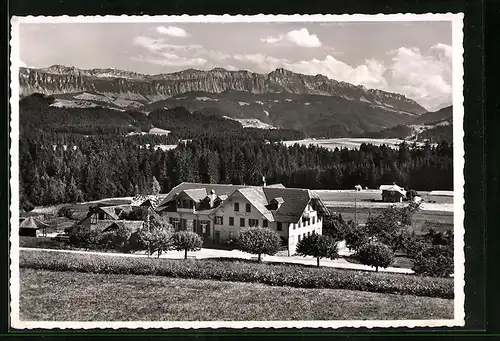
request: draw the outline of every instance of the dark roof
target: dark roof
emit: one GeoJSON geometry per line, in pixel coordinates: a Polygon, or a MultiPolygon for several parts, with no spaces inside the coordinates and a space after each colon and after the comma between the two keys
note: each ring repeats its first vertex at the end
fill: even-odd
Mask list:
{"type": "Polygon", "coordinates": [[[232,194],[236,189],[241,188],[252,187],[250,186],[237,185],[225,184],[205,184],[195,183],[183,182],[172,189],[167,195],[161,202],[158,206],[162,206],[167,203],[173,199],[175,195],[183,191],[191,189],[201,189],[199,188],[205,189],[205,193],[204,197],[213,189],[218,196],[222,195],[226,195],[228,196],[232,194]]]}
{"type": "MultiPolygon", "coordinates": [[[[286,188],[280,184],[268,186],[252,186],[221,184],[210,184],[190,183],[184,182],[173,188],[158,206],[160,207],[171,201],[179,192],[201,193],[202,188],[207,194],[214,190],[216,195],[221,196],[230,196],[237,190],[249,200],[264,216],[268,217],[272,220],[284,222],[295,223],[299,220],[302,214],[309,203],[322,214],[326,214],[330,211],[328,211],[319,197],[315,192],[306,189],[286,188]],[[266,207],[273,199],[281,203],[280,207],[276,210],[271,211],[266,207]],[[191,191],[196,188],[198,191],[191,191]]],[[[205,213],[210,213],[218,208],[202,211],[205,213]]]]}
{"type": "Polygon", "coordinates": [[[143,221],[121,220],[119,221],[113,222],[105,228],[102,232],[107,232],[112,231],[118,228],[119,227],[124,227],[128,229],[132,233],[137,231],[142,228],[142,227],[144,223],[143,221]]]}
{"type": "Polygon", "coordinates": [[[262,187],[268,202],[274,199],[281,202],[280,198],[284,201],[276,211],[272,211],[276,221],[291,223],[296,223],[300,218],[310,200],[309,190],[305,189],[279,188],[270,188],[266,186],[267,187],[262,187]]]}
{"type": "Polygon", "coordinates": [[[22,228],[36,229],[45,228],[49,227],[49,225],[33,217],[29,217],[20,223],[19,227],[22,228]]]}

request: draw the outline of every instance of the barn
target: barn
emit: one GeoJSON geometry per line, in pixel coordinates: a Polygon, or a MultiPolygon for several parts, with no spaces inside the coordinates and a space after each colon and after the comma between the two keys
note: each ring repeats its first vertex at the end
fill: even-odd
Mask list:
{"type": "Polygon", "coordinates": [[[401,187],[395,184],[391,185],[384,185],[380,186],[380,188],[382,196],[382,201],[385,202],[401,202],[404,200],[402,199],[406,197],[406,191],[401,187]]]}
{"type": "Polygon", "coordinates": [[[45,223],[34,217],[28,217],[20,223],[19,230],[19,235],[22,236],[36,237],[41,236],[46,236],[49,225],[45,223]]]}

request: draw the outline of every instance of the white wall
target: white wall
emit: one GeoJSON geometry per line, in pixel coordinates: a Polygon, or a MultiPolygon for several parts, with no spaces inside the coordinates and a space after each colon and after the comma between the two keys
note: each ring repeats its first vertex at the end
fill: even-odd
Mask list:
{"type": "Polygon", "coordinates": [[[299,240],[299,235],[301,239],[309,234],[315,233],[318,234],[322,234],[322,220],[318,216],[316,210],[315,212],[309,204],[303,214],[308,212],[310,217],[308,225],[307,220],[305,224],[302,221],[302,216],[297,223],[290,224],[289,229],[289,237],[288,244],[290,256],[296,253],[296,247],[299,240]],[[314,218],[314,224],[312,223],[314,218]]]}

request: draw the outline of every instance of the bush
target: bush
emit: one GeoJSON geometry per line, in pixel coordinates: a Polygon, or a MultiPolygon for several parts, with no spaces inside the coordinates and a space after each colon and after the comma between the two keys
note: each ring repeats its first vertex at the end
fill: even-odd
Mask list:
{"type": "Polygon", "coordinates": [[[89,249],[95,249],[99,247],[99,242],[101,231],[97,229],[91,230],[92,229],[87,229],[80,227],[76,227],[69,230],[69,239],[71,244],[75,247],[89,249]]]}
{"type": "Polygon", "coordinates": [[[106,232],[101,235],[98,240],[98,246],[103,249],[110,250],[118,250],[122,251],[123,250],[128,249],[127,244],[128,244],[131,233],[130,229],[120,224],[119,223],[118,229],[113,231],[106,232]]]}
{"type": "Polygon", "coordinates": [[[240,233],[237,239],[237,243],[236,248],[241,251],[259,255],[258,256],[258,262],[261,262],[262,258],[261,257],[262,254],[273,255],[277,253],[280,249],[281,245],[281,240],[278,234],[274,231],[268,228],[255,227],[251,227],[240,233]]]}
{"type": "Polygon", "coordinates": [[[337,242],[333,238],[329,236],[325,236],[317,234],[312,234],[301,239],[297,245],[297,254],[304,256],[311,256],[317,258],[317,267],[320,267],[320,258],[328,258],[333,259],[338,258],[338,251],[337,242]]]}
{"type": "Polygon", "coordinates": [[[172,246],[174,250],[181,251],[185,251],[184,258],[187,259],[187,251],[199,251],[203,245],[203,241],[201,237],[197,233],[190,231],[180,231],[173,234],[172,239],[172,246]]]}
{"type": "Polygon", "coordinates": [[[419,252],[414,261],[414,265],[412,269],[416,274],[435,277],[449,277],[454,271],[454,263],[453,250],[451,247],[438,245],[434,245],[419,252]]]}
{"type": "Polygon", "coordinates": [[[149,232],[142,229],[139,234],[139,238],[144,249],[148,251],[148,256],[156,252],[158,257],[159,258],[162,253],[168,251],[172,246],[172,230],[170,229],[156,228],[149,232]]]}
{"type": "Polygon", "coordinates": [[[413,275],[336,269],[324,267],[320,268],[287,264],[272,264],[249,262],[244,260],[238,261],[216,260],[189,260],[149,259],[141,257],[118,257],[109,255],[105,256],[79,254],[21,250],[20,255],[20,267],[56,271],[74,271],[92,273],[102,273],[132,275],[148,275],[228,281],[234,281],[259,283],[276,286],[287,286],[305,288],[323,288],[357,290],[384,293],[436,297],[449,299],[453,298],[453,279],[418,276],[413,275]]]}
{"type": "Polygon", "coordinates": [[[393,263],[394,256],[393,252],[389,248],[389,247],[381,243],[371,242],[364,245],[360,248],[356,254],[356,258],[363,264],[373,267],[375,267],[377,272],[379,267],[385,268],[391,265],[392,261],[393,263]]]}
{"type": "Polygon", "coordinates": [[[366,227],[361,225],[356,225],[351,220],[347,225],[345,234],[345,238],[346,246],[350,249],[356,251],[361,247],[370,241],[370,236],[366,227]]]}
{"type": "Polygon", "coordinates": [[[325,235],[329,236],[336,241],[340,241],[345,239],[345,236],[347,232],[348,226],[347,221],[346,223],[341,214],[334,214],[330,216],[326,216],[323,221],[322,231],[324,236],[325,235]]]}

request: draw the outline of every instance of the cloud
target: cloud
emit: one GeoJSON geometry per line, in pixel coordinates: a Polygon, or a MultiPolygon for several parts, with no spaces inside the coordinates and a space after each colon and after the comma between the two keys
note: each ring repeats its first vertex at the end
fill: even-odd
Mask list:
{"type": "Polygon", "coordinates": [[[304,60],[292,62],[286,59],[281,59],[261,54],[245,54],[235,55],[234,59],[243,63],[251,63],[264,72],[269,72],[279,67],[285,68],[295,72],[312,75],[321,74],[333,79],[367,87],[402,94],[416,101],[430,111],[451,103],[452,93],[451,46],[443,44],[436,44],[427,51],[423,52],[416,48],[404,47],[388,52],[391,57],[390,61],[385,64],[381,61],[374,59],[366,59],[362,65],[353,66],[337,59],[333,55],[328,55],[321,59],[304,60]]]}
{"type": "Polygon", "coordinates": [[[316,34],[309,34],[308,30],[305,28],[300,29],[302,30],[295,30],[288,32],[286,36],[288,40],[300,46],[305,47],[318,47],[322,45],[316,34]]]}
{"type": "Polygon", "coordinates": [[[171,26],[167,27],[162,26],[158,26],[157,28],[156,26],[156,31],[161,34],[163,34],[174,37],[186,37],[188,36],[187,32],[183,29],[178,27],[171,26]]]}
{"type": "Polygon", "coordinates": [[[166,43],[164,39],[156,39],[149,37],[142,36],[138,36],[134,38],[133,43],[140,46],[144,47],[151,51],[172,50],[193,50],[200,49],[204,46],[197,44],[192,44],[180,45],[170,44],[166,43]]]}
{"type": "Polygon", "coordinates": [[[140,56],[138,57],[133,57],[132,60],[153,64],[165,66],[179,66],[183,67],[194,66],[202,66],[206,64],[207,60],[203,58],[195,58],[178,56],[178,55],[170,53],[162,53],[161,56],[163,58],[153,57],[154,58],[140,56]]]}
{"type": "Polygon", "coordinates": [[[290,61],[286,59],[277,58],[270,56],[263,55],[262,53],[257,53],[255,54],[237,54],[232,57],[237,61],[242,62],[253,63],[256,67],[261,69],[263,72],[267,72],[283,66],[285,64],[290,63],[290,61]]]}
{"type": "Polygon", "coordinates": [[[299,46],[308,48],[315,47],[319,47],[323,45],[316,34],[310,34],[306,28],[301,28],[303,29],[289,31],[288,33],[274,37],[272,36],[265,37],[260,39],[260,41],[272,44],[282,41],[287,41],[299,46]]]}

